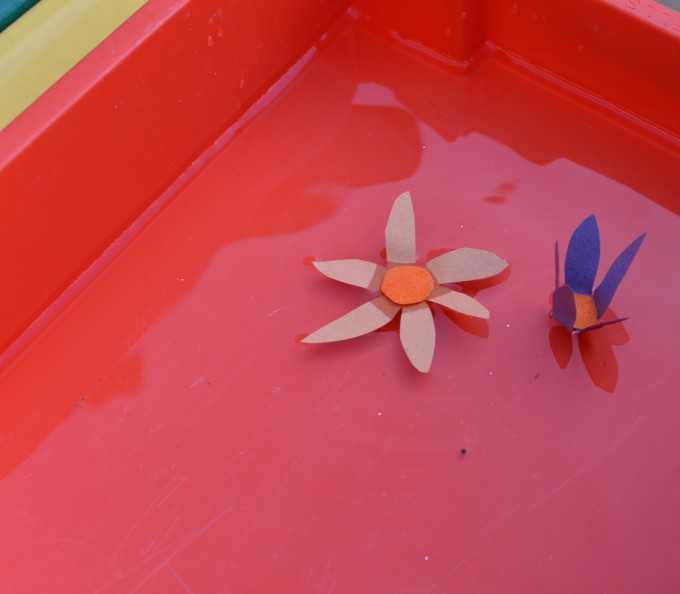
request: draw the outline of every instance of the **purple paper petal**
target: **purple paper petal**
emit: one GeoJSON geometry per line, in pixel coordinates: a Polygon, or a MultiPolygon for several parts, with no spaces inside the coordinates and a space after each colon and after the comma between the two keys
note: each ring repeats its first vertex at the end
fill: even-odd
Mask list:
{"type": "Polygon", "coordinates": [[[601,317],[607,309],[618,287],[626,273],[636,254],[646,235],[642,234],[633,242],[618,256],[609,269],[604,279],[595,291],[593,297],[597,309],[598,317],[601,317]]]}
{"type": "Polygon", "coordinates": [[[600,258],[600,236],[595,216],[591,215],[582,222],[573,233],[567,249],[565,267],[565,284],[571,287],[575,293],[591,296],[600,258]]]}
{"type": "Polygon", "coordinates": [[[598,322],[598,323],[587,327],[580,330],[575,330],[576,333],[579,334],[589,331],[595,330],[600,328],[606,326],[622,322],[628,319],[627,317],[625,318],[619,318],[602,322],[598,322]]]}
{"type": "Polygon", "coordinates": [[[558,240],[555,243],[555,290],[557,290],[560,284],[560,266],[559,253],[559,249],[558,240]]]}
{"type": "Polygon", "coordinates": [[[576,305],[573,291],[569,286],[565,285],[556,289],[553,295],[552,316],[558,321],[572,332],[576,319],[576,305]]]}

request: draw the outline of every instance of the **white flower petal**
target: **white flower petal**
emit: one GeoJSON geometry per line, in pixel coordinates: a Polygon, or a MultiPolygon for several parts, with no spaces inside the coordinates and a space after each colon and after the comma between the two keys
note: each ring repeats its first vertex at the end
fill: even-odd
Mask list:
{"type": "Polygon", "coordinates": [[[435,328],[432,313],[426,302],[403,306],[400,324],[400,337],[402,345],[410,361],[418,371],[425,373],[429,371],[433,358],[435,346],[435,328]]]}
{"type": "Polygon", "coordinates": [[[470,248],[461,248],[446,253],[433,259],[426,264],[426,268],[431,272],[439,284],[470,281],[483,279],[494,276],[507,268],[508,263],[492,252],[470,248]]]}
{"type": "Polygon", "coordinates": [[[489,319],[490,313],[484,306],[475,299],[463,293],[452,290],[446,287],[436,286],[427,300],[438,304],[448,309],[467,315],[484,319],[489,319]]]}
{"type": "Polygon", "coordinates": [[[385,274],[386,268],[377,264],[357,259],[346,259],[344,260],[338,260],[319,262],[314,262],[314,266],[327,277],[348,284],[372,290],[376,292],[380,291],[381,284],[385,274]]]}
{"type": "Polygon", "coordinates": [[[414,213],[410,193],[405,191],[394,202],[388,221],[385,233],[387,262],[391,264],[413,264],[416,260],[415,227],[414,213]]]}
{"type": "Polygon", "coordinates": [[[383,326],[395,317],[401,307],[393,303],[383,295],[376,299],[362,305],[319,329],[302,340],[303,343],[323,343],[339,341],[357,337],[371,332],[383,326]]]}

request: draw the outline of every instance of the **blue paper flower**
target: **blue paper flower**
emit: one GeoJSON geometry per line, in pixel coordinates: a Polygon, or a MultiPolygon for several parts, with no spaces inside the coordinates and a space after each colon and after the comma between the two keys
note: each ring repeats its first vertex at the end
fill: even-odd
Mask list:
{"type": "Polygon", "coordinates": [[[596,217],[592,214],[580,224],[571,237],[567,251],[565,265],[565,285],[560,286],[559,273],[559,256],[558,243],[555,244],[555,269],[556,277],[552,308],[552,316],[572,332],[577,333],[593,330],[603,326],[623,321],[628,318],[620,318],[612,320],[600,321],[636,254],[646,235],[642,234],[623,251],[612,264],[599,286],[593,291],[600,255],[600,237],[596,217]]]}

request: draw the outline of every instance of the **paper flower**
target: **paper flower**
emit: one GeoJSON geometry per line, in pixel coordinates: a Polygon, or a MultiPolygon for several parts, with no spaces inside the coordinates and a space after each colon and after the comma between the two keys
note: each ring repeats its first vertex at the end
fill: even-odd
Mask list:
{"type": "Polygon", "coordinates": [[[603,326],[623,321],[628,318],[620,318],[604,321],[600,320],[609,306],[615,293],[645,237],[644,233],[634,241],[616,258],[598,287],[592,292],[600,259],[600,237],[596,217],[592,214],[580,224],[571,237],[567,251],[565,263],[565,285],[559,287],[559,252],[558,243],[555,244],[555,291],[553,295],[552,316],[569,330],[576,333],[597,329],[603,326]]]}
{"type": "Polygon", "coordinates": [[[444,284],[484,279],[498,274],[508,266],[504,260],[491,252],[468,248],[462,248],[444,253],[421,266],[416,264],[415,222],[410,193],[406,191],[395,200],[385,230],[387,267],[358,259],[315,262],[315,267],[329,278],[380,293],[379,297],[362,305],[307,336],[302,343],[324,343],[354,338],[371,332],[387,324],[401,311],[399,334],[402,345],[411,363],[422,373],[429,371],[435,349],[435,330],[432,312],[427,302],[435,303],[445,308],[474,317],[488,319],[490,314],[477,300],[463,293],[447,288],[444,284]]]}

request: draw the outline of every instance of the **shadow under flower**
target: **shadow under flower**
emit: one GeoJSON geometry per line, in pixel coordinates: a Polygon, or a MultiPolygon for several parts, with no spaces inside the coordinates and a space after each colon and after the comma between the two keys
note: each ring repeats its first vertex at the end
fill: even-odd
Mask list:
{"type": "MultiPolygon", "coordinates": [[[[583,332],[576,335],[580,354],[588,374],[594,385],[604,391],[611,393],[615,391],[618,380],[618,364],[613,347],[625,344],[631,340],[622,322],[587,332],[583,332]]],[[[573,343],[572,334],[562,325],[550,327],[549,334],[549,340],[552,352],[558,365],[563,369],[568,365],[573,353],[573,343]]]]}

